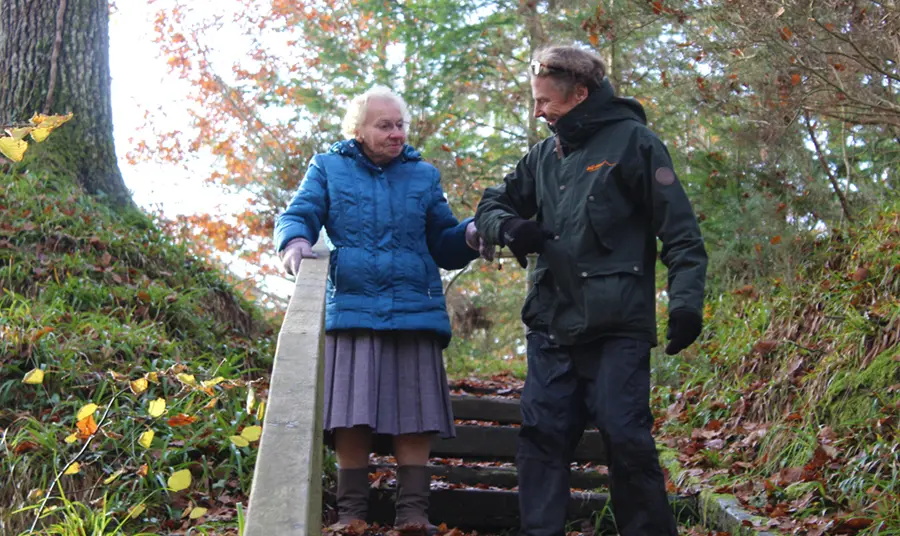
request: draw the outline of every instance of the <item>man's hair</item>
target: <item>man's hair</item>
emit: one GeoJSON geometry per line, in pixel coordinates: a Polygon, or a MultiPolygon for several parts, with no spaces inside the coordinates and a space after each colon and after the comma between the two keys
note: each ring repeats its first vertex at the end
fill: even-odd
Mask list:
{"type": "Polygon", "coordinates": [[[342,134],[348,139],[356,137],[358,131],[362,126],[365,120],[368,104],[373,99],[385,99],[394,101],[400,109],[404,123],[404,130],[408,131],[411,118],[407,105],[403,99],[386,86],[375,85],[362,94],[358,95],[351,100],[348,106],[342,122],[342,134]]]}
{"type": "MultiPolygon", "coordinates": [[[[572,46],[551,45],[537,49],[533,55],[533,60],[541,63],[546,69],[542,69],[538,77],[548,77],[554,80],[567,97],[571,95],[575,88],[579,84],[585,85],[589,91],[599,88],[606,76],[606,66],[604,62],[596,53],[572,46]]],[[[530,77],[537,76],[529,70],[530,77]]]]}

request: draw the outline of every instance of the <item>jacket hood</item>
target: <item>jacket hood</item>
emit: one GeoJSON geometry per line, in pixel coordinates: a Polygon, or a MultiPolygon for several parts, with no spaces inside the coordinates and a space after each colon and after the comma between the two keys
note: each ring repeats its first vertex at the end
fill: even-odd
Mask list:
{"type": "Polygon", "coordinates": [[[365,154],[357,140],[353,139],[348,139],[334,143],[330,148],[328,152],[354,159],[374,170],[378,170],[399,160],[403,162],[421,160],[421,155],[415,148],[405,143],[399,156],[385,166],[378,166],[371,161],[365,154]]]}
{"type": "Polygon", "coordinates": [[[561,144],[567,150],[577,149],[598,131],[607,126],[621,121],[632,120],[647,125],[646,116],[642,106],[634,99],[617,97],[611,84],[605,77],[600,87],[591,92],[587,98],[550,126],[551,130],[556,133],[561,144]]]}

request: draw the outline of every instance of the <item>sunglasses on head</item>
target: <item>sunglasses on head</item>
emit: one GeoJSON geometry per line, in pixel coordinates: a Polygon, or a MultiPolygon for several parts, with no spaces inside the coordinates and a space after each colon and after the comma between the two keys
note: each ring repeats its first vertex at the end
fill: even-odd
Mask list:
{"type": "Polygon", "coordinates": [[[569,70],[564,68],[547,65],[542,63],[537,60],[532,60],[530,63],[530,69],[531,73],[535,76],[539,76],[547,74],[553,72],[562,73],[566,73],[571,75],[575,74],[569,70]]]}

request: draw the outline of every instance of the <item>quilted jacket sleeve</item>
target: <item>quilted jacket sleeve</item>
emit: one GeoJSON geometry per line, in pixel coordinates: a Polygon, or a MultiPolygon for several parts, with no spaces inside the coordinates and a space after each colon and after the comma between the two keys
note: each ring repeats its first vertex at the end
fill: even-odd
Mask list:
{"type": "Polygon", "coordinates": [[[298,191],[294,196],[287,209],[278,216],[275,223],[274,236],[276,252],[280,252],[291,239],[298,238],[304,238],[311,244],[315,244],[318,239],[320,231],[328,216],[328,201],[327,178],[324,167],[321,161],[322,155],[315,155],[311,160],[305,176],[301,183],[298,191]]]}
{"type": "Polygon", "coordinates": [[[478,253],[467,245],[465,239],[465,230],[467,225],[474,218],[467,218],[460,223],[453,214],[445,197],[441,186],[439,173],[435,170],[434,178],[431,193],[431,200],[428,206],[426,221],[426,237],[430,253],[438,266],[444,269],[451,270],[464,268],[468,263],[478,257],[478,253]]]}

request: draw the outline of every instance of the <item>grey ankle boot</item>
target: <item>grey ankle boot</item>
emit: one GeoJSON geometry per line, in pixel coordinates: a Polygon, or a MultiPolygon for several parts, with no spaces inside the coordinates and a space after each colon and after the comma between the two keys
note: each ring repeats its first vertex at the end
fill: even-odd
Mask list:
{"type": "Polygon", "coordinates": [[[337,500],[338,524],[348,524],[355,520],[366,521],[367,516],[370,488],[368,467],[351,469],[339,469],[337,477],[337,500]]]}
{"type": "Polygon", "coordinates": [[[395,528],[405,526],[422,525],[427,534],[432,534],[436,533],[436,527],[429,522],[427,511],[429,506],[431,471],[427,466],[404,465],[398,467],[396,472],[397,488],[395,528]]]}

